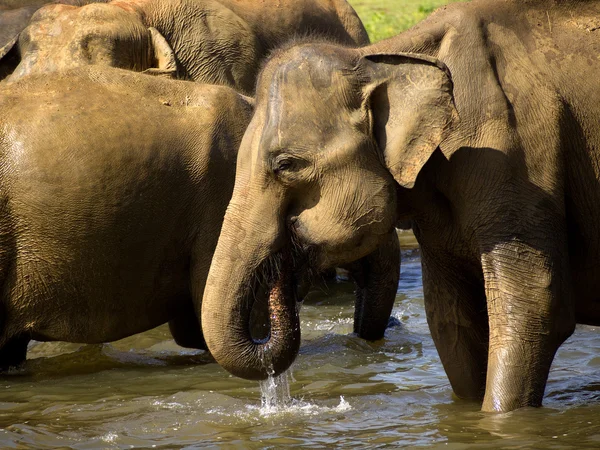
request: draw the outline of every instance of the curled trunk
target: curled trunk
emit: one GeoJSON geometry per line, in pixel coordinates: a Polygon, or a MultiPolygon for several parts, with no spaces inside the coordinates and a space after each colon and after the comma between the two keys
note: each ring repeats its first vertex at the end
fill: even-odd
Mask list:
{"type": "MultiPolygon", "coordinates": [[[[247,230],[258,229],[247,222],[244,226],[235,212],[228,211],[209,273],[202,306],[202,326],[208,348],[218,363],[231,373],[242,378],[259,380],[282,373],[292,364],[298,352],[300,343],[300,324],[296,308],[295,283],[292,271],[290,254],[278,251],[274,256],[271,251],[278,236],[278,229],[262,230],[252,233],[247,230]],[[250,330],[250,317],[257,285],[262,278],[268,283],[268,301],[270,328],[269,336],[262,340],[253,340],[250,330]]],[[[257,217],[265,216],[257,211],[257,217]]],[[[278,223],[274,220],[265,223],[278,223]]]]}

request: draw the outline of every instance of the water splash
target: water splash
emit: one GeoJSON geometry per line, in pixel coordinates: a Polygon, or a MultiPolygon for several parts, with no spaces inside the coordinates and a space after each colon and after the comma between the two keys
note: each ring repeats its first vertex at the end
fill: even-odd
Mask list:
{"type": "MultiPolygon", "coordinates": [[[[349,403],[341,395],[339,405],[335,407],[324,407],[301,400],[293,399],[290,393],[290,381],[295,382],[291,368],[277,376],[273,376],[274,371],[272,365],[268,363],[270,367],[269,374],[267,379],[259,382],[261,393],[261,406],[258,411],[261,416],[271,416],[290,413],[295,414],[302,414],[313,415],[322,412],[342,412],[352,409],[349,403]]],[[[298,314],[303,305],[303,300],[296,302],[296,310],[298,314]]],[[[266,354],[261,354],[261,360],[264,364],[266,359],[266,354]]],[[[252,410],[257,407],[248,406],[248,409],[252,410]]]]}
{"type": "Polygon", "coordinates": [[[327,406],[320,404],[310,402],[303,399],[299,399],[291,398],[290,402],[285,406],[280,406],[269,408],[260,407],[249,405],[246,408],[247,413],[241,412],[236,415],[241,418],[255,417],[256,412],[261,417],[276,418],[308,416],[316,416],[324,414],[336,414],[345,412],[353,409],[351,405],[345,400],[343,396],[340,396],[340,401],[338,405],[334,406],[327,406]]]}
{"type": "MultiPolygon", "coordinates": [[[[261,411],[265,414],[270,414],[278,412],[291,404],[292,400],[290,393],[290,379],[295,382],[291,369],[289,369],[275,377],[271,374],[275,373],[272,365],[270,365],[269,374],[267,379],[259,382],[261,391],[261,411]]],[[[296,302],[296,313],[299,314],[303,304],[303,300],[296,302]]],[[[265,363],[265,355],[261,353],[261,361],[265,363]]]]}
{"type": "Polygon", "coordinates": [[[290,405],[292,400],[289,387],[289,380],[292,372],[289,369],[274,378],[271,374],[266,380],[260,382],[261,396],[261,412],[268,414],[275,413],[282,409],[284,409],[290,405]]]}
{"type": "MultiPolygon", "coordinates": [[[[265,380],[260,382],[261,396],[261,406],[258,410],[259,415],[265,417],[270,417],[289,414],[296,415],[315,415],[326,412],[344,412],[352,409],[351,405],[340,395],[340,402],[337,406],[329,407],[315,404],[299,399],[292,398],[290,391],[290,379],[293,383],[294,380],[292,371],[289,369],[276,377],[270,376],[265,380]]],[[[250,405],[249,410],[256,408],[250,405]]]]}
{"type": "Polygon", "coordinates": [[[101,440],[107,443],[115,443],[118,437],[118,435],[117,434],[113,432],[110,432],[100,437],[101,440]]]}

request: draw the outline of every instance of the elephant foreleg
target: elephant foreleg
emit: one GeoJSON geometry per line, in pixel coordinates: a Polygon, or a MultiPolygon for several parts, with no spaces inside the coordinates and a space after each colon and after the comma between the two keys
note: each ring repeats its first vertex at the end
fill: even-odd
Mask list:
{"type": "Polygon", "coordinates": [[[354,331],[362,338],[369,340],[377,340],[382,338],[387,327],[396,296],[400,269],[400,249],[396,232],[394,229],[384,242],[373,252],[360,260],[351,267],[350,271],[356,283],[356,297],[354,321],[354,331]]]}
{"type": "Polygon", "coordinates": [[[509,411],[520,407],[541,405],[549,370],[556,351],[565,339],[573,333],[575,320],[568,287],[567,269],[568,259],[565,249],[553,248],[553,243],[561,241],[554,229],[553,235],[537,240],[537,244],[528,244],[517,239],[507,240],[494,246],[482,256],[482,262],[488,306],[490,341],[486,391],[482,410],[487,411],[509,411]]]}
{"type": "Polygon", "coordinates": [[[430,330],[439,355],[456,397],[466,399],[481,400],[484,394],[488,349],[488,327],[484,288],[482,279],[476,275],[473,268],[466,267],[461,262],[450,257],[428,252],[426,248],[422,248],[422,267],[426,314],[430,330]]]}

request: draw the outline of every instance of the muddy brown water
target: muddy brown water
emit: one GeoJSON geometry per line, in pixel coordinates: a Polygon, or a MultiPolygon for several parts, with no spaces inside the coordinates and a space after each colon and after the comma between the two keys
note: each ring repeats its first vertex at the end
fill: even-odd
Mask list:
{"type": "Polygon", "coordinates": [[[457,449],[600,448],[600,330],[582,325],[559,351],[549,378],[544,408],[520,410],[503,415],[482,414],[477,404],[455,400],[428,332],[424,314],[419,255],[417,250],[404,251],[400,288],[393,314],[400,325],[389,329],[384,340],[370,344],[352,335],[353,295],[348,284],[332,285],[327,292],[313,291],[301,310],[303,340],[300,354],[287,379],[291,398],[285,405],[281,396],[263,407],[260,384],[231,377],[202,352],[185,350],[172,343],[166,326],[110,344],[92,346],[61,343],[32,343],[25,369],[0,378],[0,448],[31,449],[64,448],[86,449],[139,448],[284,448],[288,447],[337,448],[423,447],[457,449]]]}

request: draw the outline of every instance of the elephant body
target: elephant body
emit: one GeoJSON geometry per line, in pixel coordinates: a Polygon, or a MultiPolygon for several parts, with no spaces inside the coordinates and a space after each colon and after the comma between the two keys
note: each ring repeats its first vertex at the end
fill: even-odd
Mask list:
{"type": "Polygon", "coordinates": [[[18,37],[7,37],[0,58],[8,53],[13,42],[17,48],[11,52],[12,59],[3,65],[13,68],[15,57],[18,64],[8,79],[13,81],[32,73],[43,73],[78,66],[95,64],[168,75],[200,82],[228,85],[246,93],[253,93],[257,71],[261,61],[271,49],[294,37],[313,33],[320,34],[344,45],[360,45],[368,43],[368,36],[356,13],[345,0],[300,0],[287,4],[274,0],[257,3],[249,0],[114,0],[108,3],[95,3],[81,7],[53,4],[39,9],[32,18],[30,24],[18,37]]]}
{"type": "MultiPolygon", "coordinates": [[[[600,206],[600,90],[597,82],[600,48],[600,1],[475,1],[443,7],[409,31],[367,47],[350,49],[326,43],[309,43],[274,52],[259,76],[255,113],[240,147],[235,187],[208,278],[202,313],[206,341],[215,358],[233,373],[250,378],[265,376],[265,363],[245,356],[258,352],[243,334],[217,334],[223,323],[239,323],[231,311],[239,311],[247,291],[240,286],[261,272],[263,263],[290,251],[299,259],[306,255],[316,269],[346,264],[369,253],[384,241],[395,223],[411,220],[421,248],[425,304],[431,333],[454,391],[461,398],[483,399],[484,411],[504,411],[541,404],[548,374],[556,350],[573,331],[576,323],[600,325],[600,206]]],[[[268,350],[272,366],[282,370],[291,363],[298,332],[281,330],[268,350]]],[[[278,278],[274,277],[271,309],[285,311],[286,297],[277,293],[278,278]]]]}
{"type": "Polygon", "coordinates": [[[208,268],[233,186],[237,148],[251,114],[251,104],[230,88],[154,78],[123,70],[87,67],[42,77],[30,77],[5,87],[0,93],[0,279],[1,293],[0,366],[4,368],[23,362],[29,339],[95,343],[111,341],[169,322],[174,339],[184,347],[205,348],[194,303],[201,300],[208,268]]]}

